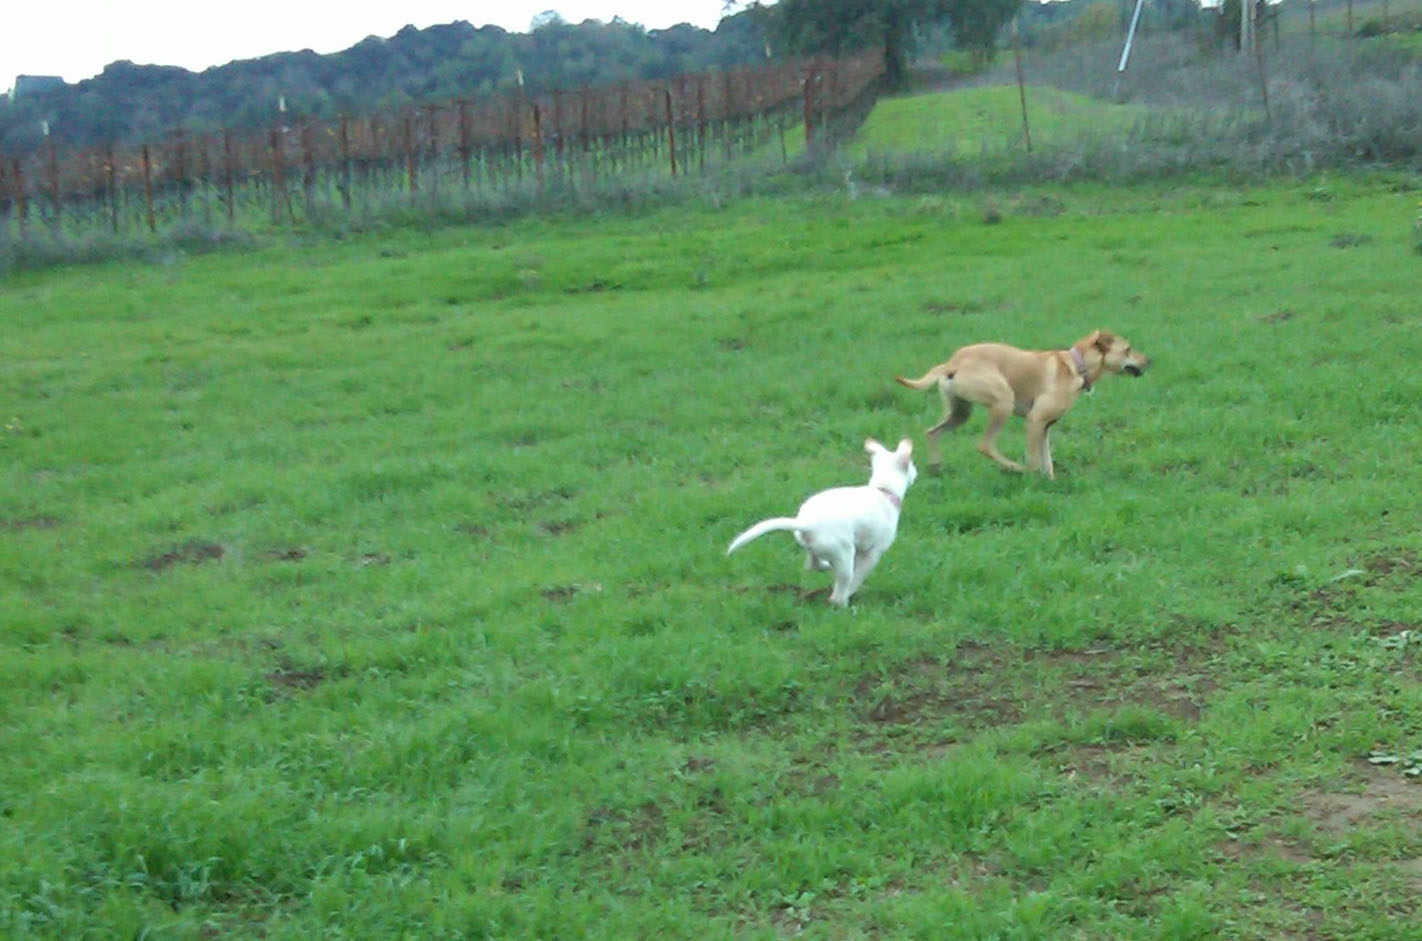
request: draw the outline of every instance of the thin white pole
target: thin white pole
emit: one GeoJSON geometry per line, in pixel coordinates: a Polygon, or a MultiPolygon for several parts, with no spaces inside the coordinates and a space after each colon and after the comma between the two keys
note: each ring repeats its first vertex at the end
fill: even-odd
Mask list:
{"type": "Polygon", "coordinates": [[[1119,62],[1113,89],[1113,99],[1118,98],[1122,77],[1127,65],[1137,28],[1144,0],[1136,0],[1136,2],[1119,62]]]}

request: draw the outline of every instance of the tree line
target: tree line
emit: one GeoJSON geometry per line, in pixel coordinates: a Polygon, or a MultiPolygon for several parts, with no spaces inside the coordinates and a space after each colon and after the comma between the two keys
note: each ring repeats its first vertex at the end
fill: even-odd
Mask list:
{"type": "Polygon", "coordinates": [[[422,29],[407,27],[390,38],[370,37],[344,51],[322,56],[312,51],[282,52],[194,72],[178,67],[115,62],[91,79],[12,99],[0,95],[0,153],[31,154],[44,145],[46,132],[62,148],[136,144],[158,139],[179,127],[198,132],[229,128],[263,129],[278,120],[333,119],[342,114],[370,114],[430,102],[493,96],[523,87],[530,93],[667,78],[765,62],[765,41],[756,17],[743,14],[725,18],[715,31],[684,25],[653,31],[621,21],[569,24],[554,16],[544,17],[530,33],[513,33],[496,26],[475,27],[464,21],[422,29]]]}
{"type": "MultiPolygon", "coordinates": [[[[310,51],[282,52],[194,72],[177,67],[116,61],[92,78],[11,98],[0,96],[0,153],[31,155],[49,143],[62,148],[134,145],[161,138],[179,127],[193,132],[265,128],[275,121],[328,120],[459,98],[477,99],[521,90],[534,94],[695,74],[816,55],[840,57],[870,48],[883,53],[889,85],[902,84],[910,55],[926,46],[954,45],[989,60],[1003,26],[1023,8],[1024,0],[782,0],[770,6],[755,1],[724,17],[714,31],[685,24],[653,31],[624,21],[567,23],[554,13],[543,14],[526,34],[462,21],[423,29],[407,27],[390,38],[370,37],[342,52],[324,55],[310,51]]],[[[1029,7],[1075,6],[1080,0],[1029,7]]]]}

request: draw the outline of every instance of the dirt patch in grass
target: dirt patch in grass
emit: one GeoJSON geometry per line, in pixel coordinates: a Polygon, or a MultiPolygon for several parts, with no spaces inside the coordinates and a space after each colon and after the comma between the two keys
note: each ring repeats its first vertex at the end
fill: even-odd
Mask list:
{"type": "Polygon", "coordinates": [[[938,301],[940,302],[927,302],[922,305],[922,310],[926,313],[939,316],[948,315],[964,315],[982,313],[983,305],[979,302],[938,301]]]}
{"type": "MultiPolygon", "coordinates": [[[[831,591],[830,587],[808,588],[788,583],[773,583],[768,585],[740,586],[731,586],[726,590],[741,596],[757,593],[763,593],[773,595],[791,595],[804,601],[818,601],[822,603],[826,602],[831,591]]],[[[641,590],[642,594],[648,593],[641,590]]]]}
{"type": "Polygon", "coordinates": [[[1371,555],[1363,561],[1363,567],[1373,578],[1368,581],[1369,585],[1378,580],[1398,575],[1414,578],[1422,574],[1422,559],[1415,550],[1405,549],[1394,552],[1384,552],[1371,555]]]}
{"type": "Polygon", "coordinates": [[[566,603],[581,595],[592,594],[600,594],[603,590],[603,586],[599,582],[580,584],[571,584],[549,587],[540,590],[540,596],[546,601],[552,603],[566,603]]]}
{"type": "Polygon", "coordinates": [[[889,672],[866,675],[857,682],[848,698],[858,718],[872,726],[942,726],[971,731],[1072,714],[1132,706],[1143,707],[1191,724],[1199,720],[1216,683],[1207,664],[1214,654],[1205,647],[1183,647],[1167,650],[1168,669],[1159,669],[1160,651],[1124,651],[1101,648],[1066,650],[1021,649],[987,644],[961,644],[949,658],[922,658],[899,665],[889,672]]]}
{"type": "Polygon", "coordinates": [[[164,571],[180,564],[198,564],[219,561],[225,556],[225,549],[221,544],[192,541],[180,546],[147,558],[140,563],[146,569],[156,572],[164,571]]]}
{"type": "Polygon", "coordinates": [[[1112,791],[1123,791],[1134,787],[1140,779],[1139,775],[1119,770],[1124,767],[1139,766],[1143,760],[1139,753],[1144,746],[1127,745],[1083,744],[1054,749],[1051,753],[1057,771],[1069,781],[1112,791]]]}
{"type": "Polygon", "coordinates": [[[1270,314],[1257,317],[1256,321],[1263,324],[1275,324],[1290,321],[1296,316],[1293,310],[1285,309],[1281,309],[1270,314]]]}
{"type": "Polygon", "coordinates": [[[1294,841],[1271,835],[1258,840],[1242,839],[1230,839],[1219,844],[1218,850],[1223,857],[1236,862],[1248,862],[1256,860],[1269,860],[1300,864],[1312,861],[1313,856],[1294,841]]]}
{"type": "Polygon", "coordinates": [[[1377,552],[1358,561],[1357,566],[1327,584],[1302,592],[1289,603],[1290,609],[1305,618],[1312,629],[1350,635],[1367,634],[1384,641],[1398,637],[1403,645],[1422,630],[1422,622],[1367,618],[1366,590],[1404,592],[1413,590],[1413,581],[1422,575],[1422,557],[1416,550],[1404,549],[1377,552]]]}
{"type": "Polygon", "coordinates": [[[822,797],[839,789],[842,784],[841,778],[833,772],[820,755],[800,755],[792,759],[788,768],[776,779],[776,789],[779,793],[818,797],[822,797]]]}
{"type": "Polygon", "coordinates": [[[1000,652],[986,646],[969,645],[959,648],[952,662],[944,663],[934,658],[925,658],[901,664],[889,675],[873,674],[860,678],[851,697],[856,712],[861,719],[876,726],[916,725],[949,722],[975,728],[1014,724],[1022,720],[1024,703],[1018,691],[1021,687],[1006,676],[1011,669],[1000,652]]]}
{"type": "MultiPolygon", "coordinates": [[[[506,497],[501,502],[502,506],[511,510],[518,514],[525,514],[537,508],[563,503],[577,496],[576,491],[561,487],[550,490],[535,492],[519,495],[506,497]]],[[[531,441],[531,445],[539,442],[531,441]]]]}
{"type": "Polygon", "coordinates": [[[655,802],[647,801],[633,808],[599,807],[592,810],[583,824],[581,845],[584,851],[605,850],[633,852],[650,847],[663,841],[666,830],[665,814],[655,802]]]}
{"type": "Polygon", "coordinates": [[[1409,642],[1421,646],[1422,638],[1422,622],[1407,622],[1385,619],[1366,625],[1366,630],[1373,637],[1382,640],[1395,639],[1398,646],[1402,646],[1409,642]]]}
{"type": "Polygon", "coordinates": [[[17,532],[33,530],[48,530],[56,528],[60,525],[60,520],[52,516],[41,515],[40,516],[5,519],[0,519],[0,532],[17,532]]]}
{"type": "Polygon", "coordinates": [[[538,528],[548,535],[559,536],[575,531],[583,525],[582,521],[572,520],[546,520],[538,522],[538,528]]]}
{"type": "Polygon", "coordinates": [[[320,667],[307,669],[291,667],[281,667],[266,674],[265,678],[273,687],[300,690],[309,690],[319,685],[327,679],[327,672],[320,667]]]}
{"type": "Polygon", "coordinates": [[[308,550],[302,547],[290,547],[279,549],[270,549],[263,553],[262,558],[271,561],[277,561],[296,562],[305,559],[308,554],[308,550]]]}
{"type": "MultiPolygon", "coordinates": [[[[1289,878],[1277,870],[1280,865],[1290,868],[1316,863],[1321,857],[1320,846],[1352,838],[1375,825],[1398,826],[1415,839],[1422,838],[1422,782],[1406,777],[1390,768],[1379,768],[1359,758],[1347,783],[1338,789],[1308,791],[1302,795],[1297,805],[1302,816],[1310,823],[1315,839],[1291,837],[1268,833],[1225,840],[1217,845],[1217,850],[1224,859],[1245,864],[1260,862],[1277,876],[1270,881],[1272,893],[1287,896],[1292,891],[1289,878]]],[[[1422,891],[1422,859],[1414,857],[1384,863],[1401,884],[1422,891]]]]}
{"type": "Polygon", "coordinates": [[[1389,766],[1378,766],[1361,759],[1356,764],[1357,772],[1352,776],[1358,786],[1347,790],[1311,792],[1304,795],[1302,803],[1305,812],[1320,834],[1331,837],[1347,836],[1384,813],[1396,812],[1413,835],[1422,837],[1422,780],[1407,777],[1389,766]]]}

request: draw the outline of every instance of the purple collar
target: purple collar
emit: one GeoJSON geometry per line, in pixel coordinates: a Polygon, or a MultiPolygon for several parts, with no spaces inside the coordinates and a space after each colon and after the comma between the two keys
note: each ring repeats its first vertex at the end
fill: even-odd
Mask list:
{"type": "Polygon", "coordinates": [[[1083,382],[1082,391],[1090,391],[1092,384],[1087,375],[1087,366],[1083,354],[1073,345],[1068,351],[1077,371],[1083,382]]]}
{"type": "Polygon", "coordinates": [[[877,488],[885,496],[896,509],[901,509],[902,499],[900,496],[882,487],[877,488]]]}

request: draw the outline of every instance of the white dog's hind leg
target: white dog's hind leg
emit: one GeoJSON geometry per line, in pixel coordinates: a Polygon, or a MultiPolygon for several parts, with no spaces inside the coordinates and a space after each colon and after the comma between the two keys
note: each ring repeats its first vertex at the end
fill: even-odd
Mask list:
{"type": "Polygon", "coordinates": [[[811,546],[804,533],[796,532],[795,536],[796,542],[806,551],[805,569],[813,571],[822,571],[830,569],[830,565],[816,553],[815,549],[811,546]]]}
{"type": "Polygon", "coordinates": [[[833,553],[822,553],[822,557],[834,574],[834,585],[829,599],[830,603],[842,607],[847,606],[849,598],[853,593],[852,583],[854,578],[854,552],[852,546],[836,547],[833,553]]]}

